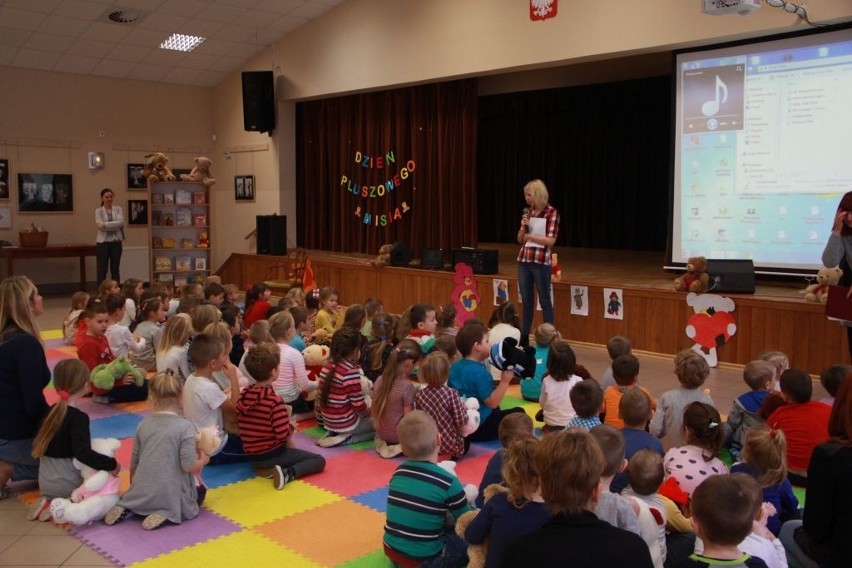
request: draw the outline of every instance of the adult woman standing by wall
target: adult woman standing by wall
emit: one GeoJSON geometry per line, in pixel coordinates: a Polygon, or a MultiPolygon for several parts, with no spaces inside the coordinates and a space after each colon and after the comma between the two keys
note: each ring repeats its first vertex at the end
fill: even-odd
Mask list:
{"type": "MultiPolygon", "coordinates": [[[[842,198],[838,206],[831,233],[822,255],[823,266],[830,267],[840,266],[844,273],[841,281],[842,285],[849,286],[852,282],[852,232],[852,192],[847,192],[842,198]]],[[[848,349],[852,360],[852,327],[847,326],[848,349]]]]}
{"type": "Polygon", "coordinates": [[[542,309],[544,323],[554,323],[554,315],[551,296],[551,254],[558,235],[560,220],[559,212],[548,203],[549,195],[545,184],[539,179],[528,182],[524,188],[524,197],[528,206],[524,210],[517,236],[517,241],[522,247],[517,258],[519,286],[523,305],[523,318],[521,332],[521,339],[523,346],[528,344],[535,305],[535,291],[542,309]]]}
{"type": "Polygon", "coordinates": [[[0,500],[7,498],[10,493],[6,485],[8,481],[38,479],[38,462],[31,456],[32,442],[41,420],[49,409],[42,392],[50,380],[50,374],[35,318],[43,312],[42,298],[33,283],[25,276],[12,276],[0,282],[0,417],[0,500]]]}
{"type": "Polygon", "coordinates": [[[98,230],[96,246],[97,281],[98,285],[106,279],[107,269],[109,267],[111,278],[120,284],[120,266],[124,237],[124,215],[121,207],[113,204],[114,198],[114,192],[107,187],[100,191],[101,201],[101,206],[96,209],[95,214],[96,226],[98,230]]]}

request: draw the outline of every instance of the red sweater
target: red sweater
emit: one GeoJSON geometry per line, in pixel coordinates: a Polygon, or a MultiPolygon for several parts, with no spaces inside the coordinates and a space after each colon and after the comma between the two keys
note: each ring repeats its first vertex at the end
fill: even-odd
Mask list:
{"type": "MultiPolygon", "coordinates": [[[[87,365],[90,371],[94,369],[97,365],[109,363],[115,359],[115,358],[109,347],[108,341],[105,336],[97,337],[87,334],[81,338],[77,348],[78,357],[87,365]]],[[[109,390],[100,389],[90,382],[90,386],[91,392],[95,395],[104,395],[110,392],[109,390]]]]}
{"type": "Polygon", "coordinates": [[[292,431],[287,408],[282,400],[271,385],[252,385],[244,390],[236,406],[236,413],[243,445],[247,454],[262,454],[273,450],[285,444],[292,431]]]}
{"type": "Polygon", "coordinates": [[[346,359],[335,365],[330,361],[319,375],[318,392],[322,393],[325,382],[329,376],[333,375],[327,402],[320,407],[324,426],[326,430],[336,432],[348,432],[354,430],[362,417],[369,417],[370,409],[366,404],[360,381],[361,374],[360,366],[346,359]]]}
{"type": "Polygon", "coordinates": [[[826,442],[828,438],[828,423],[832,407],[819,402],[810,401],[806,403],[784,405],[775,410],[765,422],[771,427],[780,429],[784,432],[787,443],[787,453],[788,469],[801,473],[807,471],[811,455],[816,446],[826,442]]]}
{"type": "Polygon", "coordinates": [[[244,316],[244,325],[248,328],[256,321],[266,319],[267,313],[271,306],[266,300],[256,300],[244,316]]]}

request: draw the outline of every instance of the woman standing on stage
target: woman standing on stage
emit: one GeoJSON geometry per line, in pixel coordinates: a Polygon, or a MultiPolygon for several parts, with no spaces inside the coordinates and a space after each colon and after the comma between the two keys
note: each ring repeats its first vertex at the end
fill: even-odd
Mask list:
{"type": "Polygon", "coordinates": [[[101,200],[101,206],[97,208],[95,213],[96,225],[98,231],[96,243],[96,253],[97,281],[98,285],[106,279],[107,269],[109,268],[112,279],[120,284],[120,266],[124,237],[124,217],[122,207],[113,204],[114,198],[114,193],[110,188],[105,188],[100,192],[101,200]]]}
{"type": "MultiPolygon", "coordinates": [[[[830,267],[840,266],[843,271],[843,276],[840,283],[846,286],[852,285],[852,245],[852,192],[847,192],[842,198],[838,207],[831,233],[822,255],[823,266],[830,267]]],[[[852,359],[852,327],[847,326],[848,347],[852,359]]]]}
{"type": "Polygon", "coordinates": [[[549,195],[545,184],[539,179],[528,182],[524,188],[524,197],[528,206],[524,210],[516,239],[522,246],[517,258],[519,286],[523,305],[523,318],[521,332],[522,345],[528,345],[535,304],[534,288],[543,312],[544,323],[554,323],[554,315],[551,296],[551,254],[558,235],[560,220],[559,212],[548,203],[549,195]]]}

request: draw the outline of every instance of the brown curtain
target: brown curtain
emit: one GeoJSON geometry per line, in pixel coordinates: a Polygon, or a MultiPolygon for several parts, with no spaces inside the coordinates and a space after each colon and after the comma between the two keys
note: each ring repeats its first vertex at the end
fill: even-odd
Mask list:
{"type": "Polygon", "coordinates": [[[451,248],[477,245],[476,157],[478,112],[475,80],[463,80],[300,103],[297,107],[297,186],[298,244],[311,249],[375,254],[381,244],[399,242],[407,244],[418,258],[423,248],[443,248],[448,261],[451,248]]]}

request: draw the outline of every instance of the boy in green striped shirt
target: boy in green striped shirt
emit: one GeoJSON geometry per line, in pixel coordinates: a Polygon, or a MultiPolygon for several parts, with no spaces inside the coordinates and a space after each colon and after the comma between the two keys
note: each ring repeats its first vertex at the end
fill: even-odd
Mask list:
{"type": "Polygon", "coordinates": [[[438,450],[440,443],[436,422],[423,411],[415,410],[408,413],[398,424],[398,435],[403,452],[408,460],[397,468],[390,481],[384,539],[384,551],[395,566],[404,568],[459,567],[467,565],[466,543],[453,532],[452,526],[447,526],[448,512],[454,520],[470,509],[459,479],[437,465],[438,450]]]}

